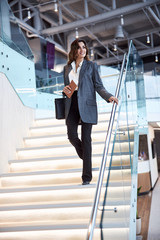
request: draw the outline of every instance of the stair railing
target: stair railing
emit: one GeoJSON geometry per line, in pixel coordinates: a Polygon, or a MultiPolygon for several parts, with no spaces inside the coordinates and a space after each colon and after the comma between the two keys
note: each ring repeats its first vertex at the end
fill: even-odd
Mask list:
{"type": "MultiPolygon", "coordinates": [[[[90,220],[87,235],[87,240],[92,240],[94,231],[97,213],[99,203],[101,192],[103,181],[104,174],[106,166],[107,157],[109,149],[110,141],[114,122],[117,105],[114,101],[113,105],[109,122],[109,124],[106,138],[104,150],[103,154],[102,161],[99,173],[99,175],[97,183],[95,197],[92,209],[91,217],[90,220]]],[[[118,80],[117,86],[116,88],[115,97],[118,99],[121,86],[124,69],[125,65],[126,57],[126,52],[124,55],[120,73],[118,80]]]]}

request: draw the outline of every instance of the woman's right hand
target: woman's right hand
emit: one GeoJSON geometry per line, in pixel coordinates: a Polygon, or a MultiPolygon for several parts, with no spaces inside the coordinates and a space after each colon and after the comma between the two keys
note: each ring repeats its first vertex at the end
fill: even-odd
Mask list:
{"type": "Polygon", "coordinates": [[[71,93],[71,89],[69,85],[66,85],[63,90],[64,93],[66,94],[70,94],[71,93]]]}

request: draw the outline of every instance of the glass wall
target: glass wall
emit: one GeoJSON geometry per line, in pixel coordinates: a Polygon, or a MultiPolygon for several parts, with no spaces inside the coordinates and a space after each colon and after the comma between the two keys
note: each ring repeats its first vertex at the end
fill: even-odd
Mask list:
{"type": "Polygon", "coordinates": [[[11,48],[29,59],[33,59],[33,55],[31,50],[17,22],[15,17],[10,8],[6,0],[1,0],[0,3],[0,40],[11,48]]]}

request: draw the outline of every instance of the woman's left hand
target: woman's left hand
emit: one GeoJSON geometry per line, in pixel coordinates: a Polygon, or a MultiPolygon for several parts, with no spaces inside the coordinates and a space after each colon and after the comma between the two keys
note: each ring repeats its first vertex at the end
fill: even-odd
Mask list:
{"type": "Polygon", "coordinates": [[[113,96],[112,96],[107,100],[112,103],[113,102],[115,102],[118,106],[118,98],[117,98],[113,96]]]}

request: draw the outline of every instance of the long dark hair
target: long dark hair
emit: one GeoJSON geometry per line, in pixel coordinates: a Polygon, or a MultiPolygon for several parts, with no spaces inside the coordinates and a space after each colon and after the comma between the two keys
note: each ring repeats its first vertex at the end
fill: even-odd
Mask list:
{"type": "Polygon", "coordinates": [[[89,61],[88,51],[89,53],[88,48],[86,42],[82,39],[78,39],[74,40],[71,44],[71,49],[68,55],[68,64],[70,64],[74,61],[76,61],[76,57],[79,46],[78,42],[79,44],[79,42],[83,42],[86,48],[86,56],[83,58],[89,61]]]}

